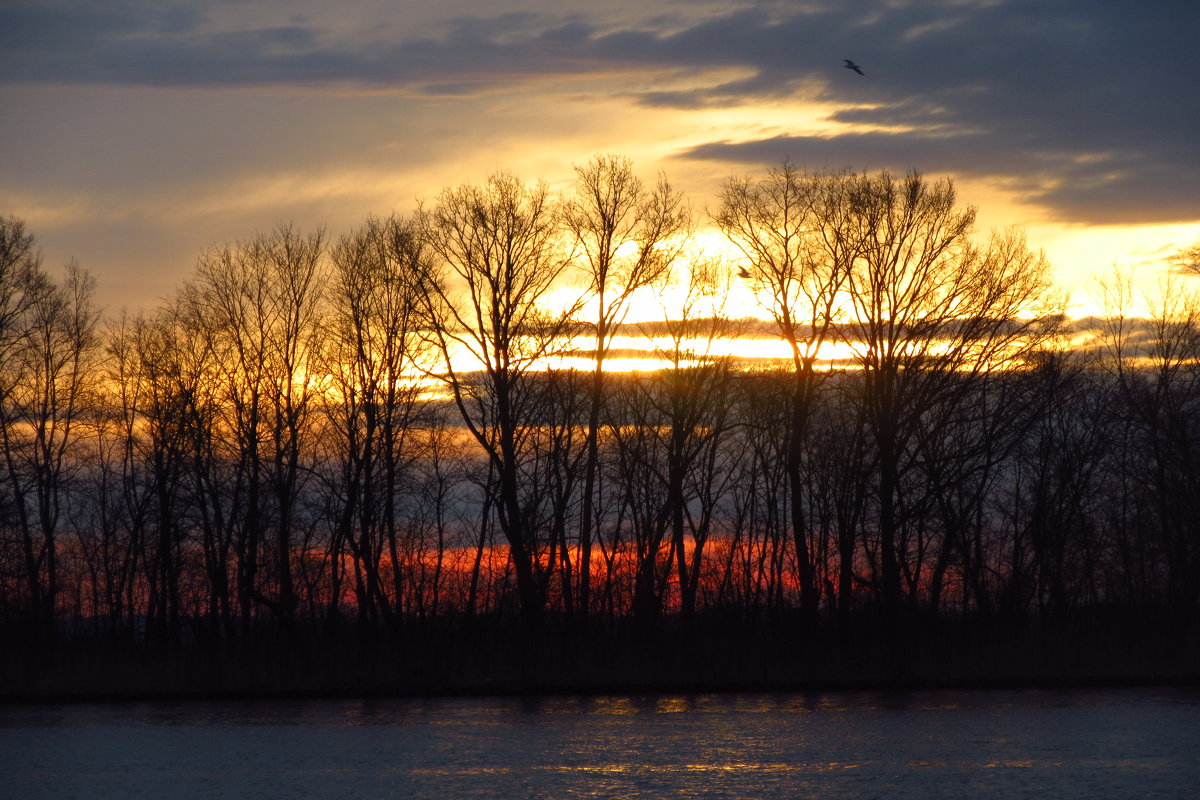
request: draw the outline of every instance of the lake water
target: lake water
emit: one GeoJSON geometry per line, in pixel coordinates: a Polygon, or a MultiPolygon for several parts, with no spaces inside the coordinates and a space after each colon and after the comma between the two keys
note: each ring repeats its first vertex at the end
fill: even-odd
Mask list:
{"type": "Polygon", "coordinates": [[[1093,691],[978,691],[724,695],[518,699],[498,698],[345,701],[189,702],[0,707],[0,796],[16,798],[194,797],[437,798],[973,798],[977,797],[1180,798],[1200,796],[1200,690],[1141,689],[1093,691]]]}

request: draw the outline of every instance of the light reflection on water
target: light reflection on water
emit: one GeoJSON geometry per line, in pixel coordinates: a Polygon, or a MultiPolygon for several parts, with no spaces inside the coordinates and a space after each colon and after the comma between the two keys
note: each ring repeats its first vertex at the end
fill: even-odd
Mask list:
{"type": "Polygon", "coordinates": [[[445,798],[858,797],[1193,797],[1200,777],[1200,691],[1165,690],[1035,691],[798,694],[149,703],[2,708],[0,717],[0,795],[16,797],[372,797],[445,798]]]}

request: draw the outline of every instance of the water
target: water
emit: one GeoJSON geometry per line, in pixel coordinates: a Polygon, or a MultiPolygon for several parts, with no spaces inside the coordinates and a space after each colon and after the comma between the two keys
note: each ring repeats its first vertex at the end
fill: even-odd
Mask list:
{"type": "Polygon", "coordinates": [[[190,797],[451,798],[970,798],[981,797],[1176,798],[1196,796],[1200,778],[1200,691],[1163,689],[1103,691],[995,691],[568,698],[144,703],[0,708],[0,796],[19,798],[190,797]]]}

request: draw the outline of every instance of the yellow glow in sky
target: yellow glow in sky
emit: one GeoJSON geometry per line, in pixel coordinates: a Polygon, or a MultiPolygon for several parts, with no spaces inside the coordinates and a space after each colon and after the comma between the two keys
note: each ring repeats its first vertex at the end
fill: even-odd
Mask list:
{"type": "MultiPolygon", "coordinates": [[[[574,180],[572,166],[600,153],[626,154],[648,181],[660,170],[691,199],[703,249],[721,253],[706,219],[727,176],[758,173],[787,155],[802,169],[920,169],[957,178],[961,201],[979,206],[981,236],[993,227],[1024,226],[1031,246],[1045,249],[1080,315],[1095,312],[1092,282],[1118,265],[1135,270],[1139,284],[1153,289],[1167,253],[1200,239],[1200,204],[1189,215],[1183,190],[1156,193],[1155,182],[1139,184],[1144,209],[1183,196],[1160,214],[1128,213],[1129,224],[1067,224],[1072,214],[1041,198],[1047,188],[1101,188],[1164,152],[1157,183],[1187,180],[1195,147],[1179,147],[1177,110],[1191,99],[1161,94],[1162,81],[1137,82],[1138,63],[1126,58],[1110,76],[1056,72],[1054,80],[1031,85],[1027,73],[1044,53],[1028,49],[1025,26],[1003,24],[1006,3],[952,4],[954,10],[918,4],[567,2],[552,8],[537,0],[396,5],[377,0],[340,4],[337,11],[307,0],[299,4],[244,3],[213,8],[173,28],[149,5],[144,16],[99,8],[64,37],[42,29],[45,66],[33,50],[0,72],[0,102],[9,111],[0,130],[0,211],[21,217],[39,238],[49,266],[74,257],[97,277],[98,300],[110,310],[150,308],[189,277],[201,250],[290,224],[303,231],[323,226],[335,237],[371,215],[408,214],[448,186],[480,182],[499,169],[568,193],[574,180]],[[919,55],[946,43],[962,43],[955,70],[930,70],[919,55]],[[696,147],[756,146],[753,157],[695,156],[696,147]],[[1001,97],[1018,99],[1015,139],[1003,133],[1011,117],[995,112],[1001,97]],[[1084,104],[1076,81],[1105,87],[1104,104],[1084,104]],[[841,59],[854,56],[867,75],[846,72],[841,59]],[[1158,216],[1178,223],[1134,224],[1132,220],[1158,216]],[[230,36],[241,37],[234,61],[228,61],[230,36]],[[182,47],[184,62],[160,58],[182,47]],[[1089,114],[1104,114],[1105,125],[1089,124],[1089,114]],[[972,35],[992,49],[971,47],[972,35]]],[[[1066,30],[1109,30],[1116,19],[1080,8],[1045,9],[1066,30]]],[[[629,320],[654,320],[679,299],[668,290],[658,299],[638,298],[629,320]]],[[[1060,41],[1098,69],[1113,59],[1090,51],[1103,35],[1060,41]]],[[[726,311],[735,317],[752,311],[752,303],[735,287],[726,311]]],[[[48,14],[27,24],[54,26],[48,14]]]]}

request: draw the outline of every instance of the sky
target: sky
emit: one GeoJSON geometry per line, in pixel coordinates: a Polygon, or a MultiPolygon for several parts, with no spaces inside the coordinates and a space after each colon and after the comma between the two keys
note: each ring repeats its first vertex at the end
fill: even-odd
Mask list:
{"type": "Polygon", "coordinates": [[[108,310],[150,308],[189,277],[202,250],[287,224],[343,234],[371,214],[408,213],[449,186],[481,182],[498,169],[568,190],[574,165],[602,152],[628,156],[647,179],[660,171],[688,195],[702,219],[728,176],[758,173],[787,157],[800,168],[908,171],[955,178],[962,202],[978,205],[981,231],[1016,224],[1051,258],[1062,286],[1082,304],[1095,278],[1119,266],[1134,269],[1145,284],[1158,280],[1169,254],[1200,239],[1200,4],[1173,0],[829,0],[780,2],[741,0],[437,0],[319,2],[315,0],[1,0],[0,13],[0,214],[18,216],[37,235],[49,268],[74,257],[97,277],[99,300],[108,310]],[[862,66],[863,76],[842,67],[847,57],[862,66]]]}

